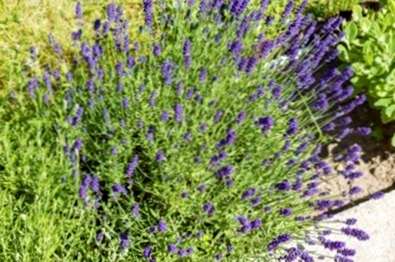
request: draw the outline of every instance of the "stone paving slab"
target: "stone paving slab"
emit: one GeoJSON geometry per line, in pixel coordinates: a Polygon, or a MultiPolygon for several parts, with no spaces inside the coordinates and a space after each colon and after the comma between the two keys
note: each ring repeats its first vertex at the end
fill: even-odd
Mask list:
{"type": "MultiPolygon", "coordinates": [[[[370,240],[366,241],[360,241],[340,235],[335,238],[338,240],[342,240],[346,242],[348,247],[357,250],[357,253],[353,259],[356,262],[395,262],[395,190],[384,195],[383,198],[376,200],[370,200],[336,215],[333,219],[340,220],[344,220],[352,217],[358,219],[356,226],[367,232],[370,236],[370,240]]],[[[333,261],[333,259],[326,258],[318,261],[333,261]]],[[[317,250],[320,254],[325,253],[325,251],[317,250]]],[[[342,225],[336,225],[334,228],[344,226],[342,225]]]]}

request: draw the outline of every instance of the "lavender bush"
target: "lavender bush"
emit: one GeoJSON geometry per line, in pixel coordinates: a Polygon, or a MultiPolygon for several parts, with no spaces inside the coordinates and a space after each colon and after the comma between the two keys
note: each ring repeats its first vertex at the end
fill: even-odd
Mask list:
{"type": "MultiPolygon", "coordinates": [[[[308,244],[320,244],[334,252],[332,258],[337,261],[350,261],[355,252],[317,223],[326,219],[332,210],[347,204],[336,196],[320,189],[320,178],[326,176],[343,175],[351,181],[361,175],[354,166],[361,156],[361,148],[355,144],[336,158],[344,163],[344,170],[338,174],[320,157],[321,145],[353,133],[368,134],[369,129],[348,127],[351,121],[347,115],[366,100],[362,94],[350,99],[353,89],[346,84],[353,72],[349,69],[339,71],[329,63],[337,56],[335,45],[340,41],[340,18],[334,18],[320,26],[310,17],[303,14],[306,0],[298,7],[290,0],[278,20],[265,13],[270,2],[265,0],[257,3],[246,0],[180,1],[155,3],[145,0],[142,4],[145,16],[145,26],[139,29],[147,42],[137,42],[129,38],[129,21],[124,19],[122,8],[114,4],[107,5],[105,19],[96,20],[93,24],[76,30],[71,36],[75,49],[72,63],[43,69],[43,76],[32,76],[27,85],[29,112],[31,119],[45,119],[51,128],[47,137],[41,138],[63,147],[68,166],[62,176],[62,184],[74,189],[77,205],[70,201],[70,208],[83,210],[73,222],[81,225],[67,235],[78,235],[78,245],[68,244],[66,235],[56,254],[61,257],[67,252],[67,258],[99,261],[103,256],[111,260],[140,261],[220,261],[313,261],[317,257],[310,253],[308,244]],[[274,25],[283,29],[273,38],[268,38],[265,34],[274,25]],[[96,31],[96,39],[84,39],[86,30],[96,31]]],[[[341,233],[366,241],[369,235],[354,226],[355,220],[347,220],[341,233]]],[[[77,25],[83,25],[83,6],[77,5],[76,13],[77,25]]],[[[54,50],[62,60],[62,49],[53,38],[54,50]]]]}

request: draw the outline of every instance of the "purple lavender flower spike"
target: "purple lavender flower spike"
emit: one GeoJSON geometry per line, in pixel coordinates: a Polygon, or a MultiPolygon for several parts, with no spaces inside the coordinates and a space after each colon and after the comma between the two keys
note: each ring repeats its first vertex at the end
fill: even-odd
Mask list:
{"type": "Polygon", "coordinates": [[[83,141],[79,138],[77,139],[76,139],[72,147],[74,151],[75,151],[79,152],[81,149],[83,145],[83,141]]]}
{"type": "Polygon", "coordinates": [[[163,63],[161,68],[162,76],[166,85],[170,85],[172,83],[172,79],[173,65],[170,61],[171,60],[165,60],[165,62],[163,63]]]}
{"type": "Polygon", "coordinates": [[[249,28],[250,19],[248,17],[244,17],[246,18],[243,18],[238,27],[237,30],[236,34],[237,38],[242,39],[246,34],[249,28]]]}
{"type": "Polygon", "coordinates": [[[186,69],[190,68],[192,61],[191,54],[191,50],[192,44],[190,40],[188,39],[187,38],[184,42],[183,47],[183,53],[184,65],[186,69]]]}
{"type": "Polygon", "coordinates": [[[361,193],[363,191],[361,187],[355,186],[353,187],[349,190],[349,195],[352,195],[350,196],[355,195],[361,193]]]}
{"type": "Polygon", "coordinates": [[[254,56],[250,56],[252,57],[247,58],[245,70],[246,73],[248,74],[252,73],[256,66],[258,62],[257,58],[254,56]]]}
{"type": "Polygon", "coordinates": [[[360,160],[361,155],[362,151],[361,147],[357,144],[355,144],[350,147],[350,149],[349,147],[346,154],[344,158],[344,160],[348,162],[355,163],[360,160]]]}
{"type": "Polygon", "coordinates": [[[222,110],[218,110],[215,114],[214,119],[214,123],[219,123],[221,120],[224,113],[222,110]]]}
{"type": "Polygon", "coordinates": [[[294,0],[289,0],[283,12],[282,17],[282,22],[285,22],[286,19],[288,19],[290,14],[291,14],[294,4],[294,0]]]}
{"type": "Polygon", "coordinates": [[[199,8],[199,12],[202,14],[205,14],[208,10],[208,3],[207,1],[209,0],[200,0],[199,8]]]}
{"type": "Polygon", "coordinates": [[[96,176],[92,176],[92,178],[90,182],[90,188],[91,188],[93,192],[98,193],[100,193],[100,181],[98,177],[96,176]]]}
{"type": "Polygon", "coordinates": [[[376,200],[380,199],[384,197],[384,192],[382,192],[378,191],[380,192],[376,192],[371,195],[371,198],[375,200],[376,200]]]}
{"type": "Polygon", "coordinates": [[[180,104],[176,104],[174,108],[175,120],[175,121],[179,123],[182,122],[183,118],[183,110],[184,112],[182,105],[180,104]]]}
{"type": "Polygon", "coordinates": [[[308,262],[314,262],[314,260],[312,256],[307,253],[307,251],[303,251],[300,256],[301,260],[301,261],[308,262]]]}
{"type": "Polygon", "coordinates": [[[167,225],[164,219],[160,219],[159,224],[158,222],[158,227],[157,227],[159,232],[166,232],[167,230],[167,225]]]}
{"type": "Polygon", "coordinates": [[[107,35],[110,30],[110,23],[107,21],[105,21],[102,26],[102,33],[103,35],[107,35]]]}
{"type": "Polygon", "coordinates": [[[153,250],[152,246],[146,246],[143,251],[143,256],[146,258],[151,258],[153,254],[153,250]]]}
{"type": "Polygon", "coordinates": [[[71,118],[71,120],[70,124],[74,127],[80,123],[82,119],[82,116],[84,111],[83,107],[80,106],[79,105],[75,116],[71,118]]]}
{"type": "Polygon", "coordinates": [[[202,208],[205,213],[209,216],[212,216],[214,214],[215,210],[215,209],[212,203],[208,202],[204,204],[202,208]]]}
{"type": "Polygon", "coordinates": [[[290,185],[289,181],[285,180],[275,185],[276,189],[280,191],[287,191],[291,189],[291,183],[290,185]]]}
{"type": "Polygon", "coordinates": [[[216,9],[220,9],[223,5],[224,4],[224,0],[213,0],[212,4],[212,8],[216,9]]]}
{"type": "Polygon", "coordinates": [[[127,99],[126,97],[122,99],[122,106],[125,110],[126,109],[129,107],[129,102],[128,97],[127,99]]]}
{"type": "Polygon", "coordinates": [[[101,58],[99,57],[103,54],[103,50],[100,44],[97,43],[93,45],[92,48],[92,54],[95,59],[101,58]]]}
{"type": "Polygon", "coordinates": [[[250,202],[252,206],[252,207],[256,207],[261,203],[262,197],[260,196],[259,196],[252,198],[250,201],[250,202]]]}
{"type": "Polygon", "coordinates": [[[298,130],[298,122],[295,118],[291,118],[288,123],[288,128],[286,132],[286,134],[290,136],[296,134],[298,130]]]}
{"type": "Polygon", "coordinates": [[[102,24],[100,19],[96,19],[93,24],[93,28],[97,33],[100,29],[101,25],[102,24]]]}
{"type": "Polygon", "coordinates": [[[347,225],[352,226],[350,225],[355,225],[357,223],[357,219],[353,218],[350,218],[346,220],[345,223],[347,225]]]}
{"type": "Polygon", "coordinates": [[[269,4],[270,0],[261,0],[260,6],[260,10],[263,12],[266,10],[269,4]]]}
{"type": "Polygon", "coordinates": [[[134,203],[132,206],[131,211],[132,215],[136,218],[140,217],[140,207],[138,203],[134,203]]]}
{"type": "Polygon", "coordinates": [[[291,238],[290,235],[286,234],[281,234],[283,235],[280,235],[276,238],[271,241],[268,245],[267,248],[269,252],[272,251],[276,250],[281,244],[287,242],[292,239],[291,238]]]}
{"type": "Polygon", "coordinates": [[[201,68],[199,72],[199,80],[200,82],[204,82],[207,78],[207,70],[205,68],[201,68]]]}
{"type": "Polygon", "coordinates": [[[167,249],[169,253],[173,253],[174,254],[178,252],[178,248],[177,247],[175,244],[169,244],[167,249]]]}
{"type": "Polygon", "coordinates": [[[114,184],[112,187],[112,189],[113,193],[118,194],[128,195],[127,194],[126,188],[123,185],[119,184],[114,184]]]}
{"type": "Polygon", "coordinates": [[[264,58],[268,56],[275,46],[275,44],[270,40],[266,40],[262,42],[258,45],[258,54],[260,58],[264,58]]]}
{"type": "Polygon", "coordinates": [[[233,166],[227,165],[229,166],[225,166],[219,169],[216,173],[217,178],[222,179],[226,177],[229,177],[234,171],[234,170],[233,166]]]}
{"type": "Polygon", "coordinates": [[[82,32],[81,28],[80,30],[79,28],[78,30],[71,33],[71,37],[73,41],[77,41],[81,40],[82,32]]]}
{"type": "Polygon", "coordinates": [[[143,7],[145,18],[145,23],[147,27],[152,28],[153,24],[153,1],[151,0],[143,0],[143,7]]]}
{"type": "Polygon", "coordinates": [[[356,133],[359,135],[364,136],[368,136],[372,133],[372,129],[368,127],[359,127],[356,129],[356,133]]]}
{"type": "Polygon", "coordinates": [[[183,134],[183,137],[184,141],[189,142],[193,141],[192,140],[192,134],[189,132],[187,132],[183,134]]]}
{"type": "Polygon", "coordinates": [[[250,224],[250,226],[252,230],[256,230],[260,228],[261,228],[262,224],[262,221],[259,219],[254,219],[256,220],[252,220],[250,224]]]}
{"type": "Polygon", "coordinates": [[[164,111],[162,112],[160,117],[161,121],[166,122],[169,120],[169,113],[166,111],[164,111]]]}
{"type": "Polygon", "coordinates": [[[36,78],[32,78],[34,79],[29,80],[28,85],[28,92],[31,98],[34,98],[35,97],[35,93],[38,87],[39,87],[38,80],[36,78]]]}
{"type": "Polygon", "coordinates": [[[37,48],[33,46],[29,48],[29,50],[31,57],[32,60],[35,61],[37,60],[37,54],[38,56],[37,48]]]}
{"type": "Polygon", "coordinates": [[[188,7],[189,5],[190,7],[194,5],[195,1],[196,0],[187,0],[188,7]]]}
{"type": "Polygon", "coordinates": [[[149,126],[148,128],[147,135],[145,136],[148,142],[153,142],[155,139],[155,127],[153,126],[149,126]]]}
{"type": "Polygon", "coordinates": [[[116,9],[116,5],[113,3],[112,3],[108,5],[107,4],[106,11],[108,19],[108,20],[113,21],[117,20],[116,19],[117,14],[115,13],[117,13],[116,9]]]}
{"type": "Polygon", "coordinates": [[[241,199],[243,200],[247,199],[251,197],[256,193],[256,189],[254,188],[249,188],[245,190],[242,194],[241,199]]]}
{"type": "Polygon", "coordinates": [[[158,162],[162,162],[166,160],[165,154],[164,154],[163,150],[158,150],[156,154],[156,161],[158,162]]]}
{"type": "Polygon", "coordinates": [[[285,217],[287,217],[291,215],[292,215],[292,209],[290,208],[285,208],[280,210],[280,214],[285,217]]]}
{"type": "Polygon", "coordinates": [[[229,7],[231,12],[234,16],[238,17],[244,12],[248,5],[249,1],[250,0],[232,0],[229,7]]]}
{"type": "Polygon", "coordinates": [[[236,122],[237,124],[241,124],[246,118],[246,113],[243,111],[239,113],[236,118],[236,122]]]}
{"type": "Polygon", "coordinates": [[[87,80],[86,85],[88,92],[92,94],[95,90],[95,85],[93,80],[92,79],[88,79],[90,80],[87,80]]]}
{"type": "Polygon", "coordinates": [[[89,187],[92,180],[92,177],[86,174],[81,182],[80,186],[79,193],[80,198],[84,200],[85,201],[87,201],[89,187]]]}
{"type": "Polygon", "coordinates": [[[127,66],[130,70],[131,69],[135,66],[135,60],[133,56],[128,56],[127,59],[127,66]]]}
{"type": "Polygon", "coordinates": [[[149,100],[148,102],[150,107],[155,107],[156,103],[156,99],[157,93],[154,89],[154,91],[152,91],[150,95],[149,100]]]}
{"type": "Polygon", "coordinates": [[[257,120],[256,123],[261,130],[263,134],[267,133],[269,131],[273,128],[274,124],[274,121],[272,117],[268,116],[264,117],[262,117],[257,120]]]}
{"type": "Polygon", "coordinates": [[[232,42],[229,45],[229,50],[233,55],[234,58],[236,58],[240,57],[241,52],[243,49],[243,45],[241,41],[240,40],[236,40],[232,42]]]}
{"type": "Polygon", "coordinates": [[[162,51],[160,44],[156,43],[158,44],[154,44],[153,47],[153,52],[154,56],[160,56],[162,51]]]}
{"type": "Polygon", "coordinates": [[[48,90],[51,90],[52,88],[51,76],[49,72],[47,70],[45,71],[44,72],[43,77],[43,81],[48,90]]]}
{"type": "Polygon", "coordinates": [[[370,238],[368,234],[362,230],[354,228],[348,227],[341,229],[342,233],[343,233],[348,236],[354,237],[361,241],[365,241],[369,239],[370,238]]]}
{"type": "Polygon", "coordinates": [[[221,148],[232,144],[235,142],[236,138],[236,133],[233,129],[229,129],[225,138],[220,141],[217,145],[216,144],[217,148],[221,148]]]}
{"type": "Polygon", "coordinates": [[[200,184],[197,188],[199,192],[203,193],[206,189],[207,188],[206,184],[200,184]]]}
{"type": "Polygon", "coordinates": [[[127,167],[126,174],[127,177],[131,177],[133,176],[135,171],[137,167],[139,162],[139,158],[138,155],[135,155],[129,163],[127,167]]]}
{"type": "Polygon", "coordinates": [[[350,256],[354,256],[356,253],[357,252],[353,249],[343,248],[345,249],[338,250],[336,251],[340,254],[347,257],[350,256]]]}
{"type": "Polygon", "coordinates": [[[60,44],[56,41],[55,37],[51,34],[49,34],[48,37],[48,41],[51,46],[53,50],[58,56],[62,55],[62,48],[60,44]]]}
{"type": "Polygon", "coordinates": [[[100,243],[101,242],[103,241],[104,237],[104,232],[102,231],[98,231],[96,235],[96,241],[100,243]]]}
{"type": "Polygon", "coordinates": [[[125,74],[124,68],[122,63],[120,62],[118,62],[115,66],[116,71],[118,76],[121,77],[123,77],[125,74]]]}
{"type": "Polygon", "coordinates": [[[126,250],[129,246],[129,238],[127,233],[125,232],[123,233],[121,233],[120,236],[120,247],[122,250],[126,250]]]}

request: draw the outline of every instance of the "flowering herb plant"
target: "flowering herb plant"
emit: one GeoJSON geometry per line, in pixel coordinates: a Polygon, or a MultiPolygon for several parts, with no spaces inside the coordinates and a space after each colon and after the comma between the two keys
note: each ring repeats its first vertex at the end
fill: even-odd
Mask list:
{"type": "MultiPolygon", "coordinates": [[[[319,187],[320,177],[338,175],[320,156],[321,144],[334,139],[342,139],[351,133],[368,134],[369,128],[347,128],[351,120],[347,115],[366,100],[363,94],[350,99],[353,90],[345,84],[352,75],[351,69],[340,71],[328,64],[337,54],[335,46],[340,40],[340,18],[333,18],[320,27],[311,16],[302,15],[307,1],[297,6],[290,0],[277,20],[264,13],[270,2],[250,3],[246,0],[182,1],[155,3],[143,0],[145,24],[139,31],[150,41],[137,42],[129,38],[129,21],[124,19],[122,7],[111,3],[106,8],[106,19],[96,19],[91,26],[84,28],[83,6],[77,3],[75,16],[80,27],[71,35],[75,50],[73,63],[53,68],[45,68],[42,76],[31,76],[27,86],[29,113],[32,120],[45,118],[50,122],[46,140],[62,145],[70,172],[63,175],[62,183],[76,192],[77,204],[69,209],[84,209],[84,232],[68,232],[81,236],[81,245],[68,250],[68,257],[95,261],[101,258],[158,261],[206,261],[227,259],[234,261],[253,259],[261,261],[281,260],[288,261],[313,261],[314,257],[302,243],[317,243],[334,252],[332,259],[349,262],[356,251],[347,248],[344,242],[335,241],[328,231],[320,228],[316,223],[330,216],[328,212],[347,203],[319,187]],[[274,24],[283,30],[275,37],[267,38],[265,34],[274,24]],[[95,31],[95,39],[84,39],[84,33],[91,28],[95,31]]],[[[360,146],[353,145],[335,159],[346,164],[341,174],[351,181],[361,175],[354,167],[361,154],[360,146]]],[[[370,238],[362,230],[355,228],[355,220],[347,221],[342,233],[363,240],[370,238]]],[[[51,45],[61,61],[63,55],[61,46],[52,38],[51,45]]]]}

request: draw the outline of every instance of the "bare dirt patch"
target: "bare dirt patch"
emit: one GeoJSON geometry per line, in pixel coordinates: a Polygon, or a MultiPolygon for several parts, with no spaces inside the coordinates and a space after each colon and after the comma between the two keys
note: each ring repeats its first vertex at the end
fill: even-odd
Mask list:
{"type": "Polygon", "coordinates": [[[351,135],[347,137],[339,143],[330,145],[326,148],[325,158],[332,163],[337,171],[341,170],[342,166],[333,162],[333,157],[340,152],[347,148],[351,145],[356,143],[360,145],[363,151],[362,158],[357,165],[357,169],[363,172],[365,175],[351,183],[339,174],[334,177],[323,178],[324,183],[323,187],[330,190],[331,194],[342,195],[349,200],[356,200],[361,199],[380,191],[388,191],[395,186],[395,150],[390,144],[390,140],[395,131],[395,124],[386,125],[382,124],[378,113],[365,105],[357,110],[353,115],[353,126],[361,126],[380,127],[383,136],[380,140],[373,136],[363,137],[351,135]],[[347,193],[353,186],[358,186],[362,188],[362,192],[350,197],[347,193]]]}

